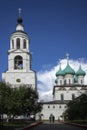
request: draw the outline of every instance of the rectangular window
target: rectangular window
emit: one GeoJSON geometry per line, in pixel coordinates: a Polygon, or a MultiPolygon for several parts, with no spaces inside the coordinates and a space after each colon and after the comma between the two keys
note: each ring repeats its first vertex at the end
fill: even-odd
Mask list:
{"type": "Polygon", "coordinates": [[[50,106],[47,107],[50,108],[50,106]]]}
{"type": "Polygon", "coordinates": [[[61,94],[61,99],[62,103],[64,100],[64,96],[65,95],[61,94]]]}

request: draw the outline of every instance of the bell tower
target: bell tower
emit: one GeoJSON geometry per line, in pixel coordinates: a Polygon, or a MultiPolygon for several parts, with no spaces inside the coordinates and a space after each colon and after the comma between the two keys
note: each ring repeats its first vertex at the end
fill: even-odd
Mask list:
{"type": "Polygon", "coordinates": [[[11,34],[10,39],[10,48],[8,52],[8,69],[5,74],[4,72],[2,75],[2,80],[3,80],[7,83],[11,84],[13,87],[18,86],[22,84],[30,85],[34,88],[36,88],[36,74],[31,68],[31,62],[32,62],[30,50],[30,40],[28,34],[24,31],[23,20],[21,16],[21,9],[19,9],[19,16],[17,20],[16,31],[11,34]]]}
{"type": "Polygon", "coordinates": [[[15,71],[19,72],[17,71],[25,72],[29,71],[31,68],[31,56],[29,48],[30,43],[29,38],[27,34],[28,33],[25,33],[23,24],[22,23],[23,21],[20,15],[20,8],[19,11],[19,18],[17,19],[17,23],[18,22],[16,26],[16,30],[15,32],[11,34],[10,41],[10,50],[8,52],[8,71],[12,72],[11,71],[17,72],[15,71]]]}

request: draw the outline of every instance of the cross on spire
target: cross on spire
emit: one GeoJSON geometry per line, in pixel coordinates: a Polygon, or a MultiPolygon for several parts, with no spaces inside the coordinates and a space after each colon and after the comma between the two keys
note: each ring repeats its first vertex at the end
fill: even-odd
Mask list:
{"type": "Polygon", "coordinates": [[[81,66],[81,58],[78,59],[79,63],[80,68],[81,66]]]}
{"type": "Polygon", "coordinates": [[[22,24],[23,21],[21,15],[21,8],[19,8],[18,11],[19,16],[18,17],[17,22],[20,24],[22,24]]]}
{"type": "Polygon", "coordinates": [[[67,59],[67,63],[68,65],[69,57],[69,53],[66,54],[67,59]]]}
{"type": "Polygon", "coordinates": [[[19,17],[21,17],[21,10],[23,9],[19,8],[18,10],[19,12],[19,17]]]}

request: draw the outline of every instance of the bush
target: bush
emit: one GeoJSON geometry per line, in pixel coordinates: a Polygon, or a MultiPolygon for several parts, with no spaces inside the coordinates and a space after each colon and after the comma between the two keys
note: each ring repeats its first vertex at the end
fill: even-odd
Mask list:
{"type": "Polygon", "coordinates": [[[87,120],[74,120],[70,122],[78,124],[83,124],[87,125],[87,120]]]}

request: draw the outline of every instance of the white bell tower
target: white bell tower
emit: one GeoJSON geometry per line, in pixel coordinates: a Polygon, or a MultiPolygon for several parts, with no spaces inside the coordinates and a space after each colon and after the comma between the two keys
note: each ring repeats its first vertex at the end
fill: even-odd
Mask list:
{"type": "Polygon", "coordinates": [[[21,9],[19,9],[19,18],[17,20],[16,31],[11,34],[10,39],[10,50],[8,52],[8,70],[6,71],[7,72],[2,74],[2,80],[3,80],[7,83],[11,84],[13,86],[11,87],[20,86],[22,84],[30,85],[31,86],[35,89],[36,89],[36,74],[35,72],[31,70],[31,62],[32,62],[30,50],[30,42],[28,34],[24,31],[24,27],[22,23],[23,21],[21,17],[21,9]]]}

